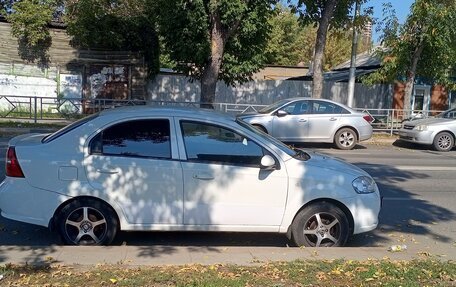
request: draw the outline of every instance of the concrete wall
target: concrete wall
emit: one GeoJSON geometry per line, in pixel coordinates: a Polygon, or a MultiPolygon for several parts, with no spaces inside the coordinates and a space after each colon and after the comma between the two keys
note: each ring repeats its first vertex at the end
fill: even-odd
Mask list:
{"type": "MultiPolygon", "coordinates": [[[[299,97],[309,97],[311,94],[311,82],[278,80],[257,80],[234,87],[227,86],[222,82],[218,82],[215,102],[222,103],[250,104],[267,105],[284,98],[299,97]]],[[[158,75],[155,79],[149,82],[147,88],[147,100],[160,101],[193,102],[199,101],[200,89],[200,83],[197,81],[192,82],[187,78],[183,76],[171,75],[158,75]]],[[[386,109],[391,108],[392,100],[392,88],[388,85],[378,85],[370,87],[360,84],[356,84],[355,91],[354,107],[361,108],[367,108],[386,109]]],[[[323,98],[334,100],[341,103],[346,103],[348,95],[348,83],[324,83],[323,98]]]]}

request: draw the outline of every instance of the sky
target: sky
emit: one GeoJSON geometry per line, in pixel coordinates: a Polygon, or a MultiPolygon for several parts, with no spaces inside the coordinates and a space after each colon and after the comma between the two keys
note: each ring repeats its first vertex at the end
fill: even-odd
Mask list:
{"type": "MultiPolygon", "coordinates": [[[[410,11],[410,7],[414,2],[414,0],[369,0],[364,6],[369,7],[367,6],[372,6],[374,9],[374,18],[381,20],[383,18],[382,11],[383,9],[382,4],[389,1],[392,5],[395,10],[400,23],[403,24],[406,18],[410,11]]],[[[373,28],[373,39],[376,43],[380,34],[375,31],[375,25],[373,28]]]]}

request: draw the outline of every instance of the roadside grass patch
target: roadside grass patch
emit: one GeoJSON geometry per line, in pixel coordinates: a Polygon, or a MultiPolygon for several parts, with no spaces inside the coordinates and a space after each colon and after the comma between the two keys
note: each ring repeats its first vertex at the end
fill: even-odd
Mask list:
{"type": "Polygon", "coordinates": [[[0,267],[1,286],[160,286],[206,286],[210,287],[227,286],[272,286],[276,287],[287,286],[456,286],[456,263],[452,261],[442,261],[429,259],[423,260],[400,261],[384,260],[353,261],[349,260],[317,260],[267,263],[262,265],[248,266],[226,265],[222,264],[208,265],[162,266],[159,267],[145,266],[139,267],[121,264],[117,265],[99,265],[88,268],[73,266],[50,265],[46,266],[22,266],[8,264],[0,267]]]}

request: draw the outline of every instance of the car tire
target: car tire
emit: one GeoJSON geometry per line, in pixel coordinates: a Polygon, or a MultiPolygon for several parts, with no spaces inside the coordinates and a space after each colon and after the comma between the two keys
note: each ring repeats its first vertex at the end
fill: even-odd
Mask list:
{"type": "Polygon", "coordinates": [[[266,129],[266,128],[263,127],[263,126],[256,124],[252,125],[257,129],[267,134],[268,133],[266,129]]]}
{"type": "Polygon", "coordinates": [[[340,208],[333,204],[328,202],[318,202],[307,207],[300,211],[295,218],[292,224],[292,237],[294,242],[297,246],[314,247],[339,247],[344,246],[348,239],[349,235],[349,223],[346,215],[340,208]]]}
{"type": "Polygon", "coordinates": [[[453,135],[447,132],[441,132],[435,136],[433,143],[434,148],[438,151],[447,152],[451,150],[454,146],[455,142],[453,135]]]}
{"type": "Polygon", "coordinates": [[[343,128],[336,132],[334,139],[334,142],[337,148],[343,150],[349,150],[353,149],[356,145],[358,140],[356,132],[353,129],[349,128],[343,128]]]}
{"type": "Polygon", "coordinates": [[[86,198],[75,200],[63,207],[57,218],[57,222],[58,230],[64,243],[70,245],[109,245],[115,237],[119,225],[117,217],[114,211],[108,206],[101,201],[86,198]]]}

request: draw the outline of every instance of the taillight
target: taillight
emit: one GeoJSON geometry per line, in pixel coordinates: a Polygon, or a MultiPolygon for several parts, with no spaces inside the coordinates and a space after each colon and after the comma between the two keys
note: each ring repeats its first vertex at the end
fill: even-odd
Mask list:
{"type": "Polygon", "coordinates": [[[373,117],[368,114],[367,114],[362,117],[369,123],[370,123],[375,119],[373,117]]]}
{"type": "Polygon", "coordinates": [[[15,149],[14,147],[9,147],[7,151],[6,164],[6,176],[13,177],[24,177],[24,175],[17,159],[15,149]]]}

